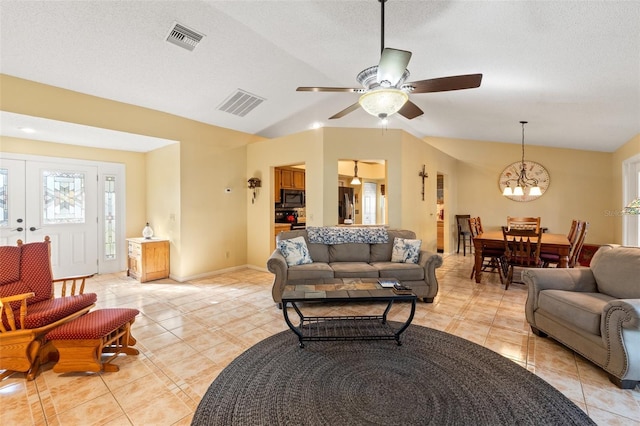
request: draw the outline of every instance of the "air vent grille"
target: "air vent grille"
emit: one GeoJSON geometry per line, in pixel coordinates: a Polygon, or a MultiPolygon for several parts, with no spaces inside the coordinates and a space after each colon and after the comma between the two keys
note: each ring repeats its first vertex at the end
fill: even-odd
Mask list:
{"type": "Polygon", "coordinates": [[[240,89],[239,89],[222,102],[218,108],[220,110],[235,115],[243,117],[245,116],[264,101],[265,99],[240,89]]]}
{"type": "Polygon", "coordinates": [[[171,43],[184,48],[192,52],[202,39],[204,35],[191,30],[184,26],[178,23],[174,23],[173,27],[169,33],[166,40],[171,43]]]}

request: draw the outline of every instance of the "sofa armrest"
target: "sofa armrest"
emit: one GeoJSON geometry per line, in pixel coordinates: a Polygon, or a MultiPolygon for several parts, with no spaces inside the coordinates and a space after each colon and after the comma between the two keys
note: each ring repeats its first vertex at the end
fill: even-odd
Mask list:
{"type": "Polygon", "coordinates": [[[443,265],[443,260],[441,256],[433,252],[422,250],[419,257],[418,264],[424,269],[425,281],[429,287],[428,295],[425,298],[433,298],[438,292],[438,283],[435,271],[438,268],[443,265]]]}
{"type": "Polygon", "coordinates": [[[640,347],[640,299],[617,299],[611,301],[604,307],[601,319],[601,332],[603,343],[609,352],[606,369],[620,379],[632,378],[636,381],[640,374],[640,351],[635,349],[640,347]]]}
{"type": "Polygon", "coordinates": [[[272,296],[274,301],[279,304],[281,301],[281,296],[287,281],[288,271],[288,266],[284,257],[278,248],[271,255],[267,261],[267,269],[274,274],[274,280],[272,288],[272,296]]]}
{"type": "Polygon", "coordinates": [[[591,269],[587,268],[532,268],[530,269],[525,269],[522,275],[523,281],[527,285],[528,291],[528,295],[525,307],[525,312],[527,320],[535,328],[534,313],[538,306],[538,301],[539,293],[543,290],[552,289],[581,292],[597,292],[597,285],[591,269]]]}

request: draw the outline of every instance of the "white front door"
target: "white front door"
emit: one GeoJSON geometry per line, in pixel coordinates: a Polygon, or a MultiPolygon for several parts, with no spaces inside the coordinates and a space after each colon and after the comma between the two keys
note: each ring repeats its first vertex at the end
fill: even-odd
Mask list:
{"type": "Polygon", "coordinates": [[[4,159],[0,158],[0,245],[16,245],[18,238],[26,242],[25,189],[25,161],[4,159]]]}
{"type": "Polygon", "coordinates": [[[54,277],[60,277],[89,274],[98,272],[98,254],[97,167],[93,166],[36,161],[10,160],[2,159],[0,163],[0,168],[7,177],[5,203],[0,208],[7,220],[0,223],[2,240],[2,244],[14,245],[18,237],[25,242],[43,241],[47,234],[51,239],[51,259],[54,277]],[[24,164],[21,172],[20,161],[24,164]]]}

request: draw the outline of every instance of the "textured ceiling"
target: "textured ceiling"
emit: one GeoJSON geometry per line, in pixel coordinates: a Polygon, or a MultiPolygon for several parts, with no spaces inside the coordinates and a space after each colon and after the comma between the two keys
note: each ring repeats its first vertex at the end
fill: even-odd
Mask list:
{"type": "MultiPolygon", "coordinates": [[[[211,124],[272,138],[308,129],[316,122],[335,127],[377,127],[379,121],[360,109],[340,119],[328,121],[328,117],[358,100],[354,93],[296,93],[297,86],[330,86],[355,87],[358,71],[378,63],[380,51],[380,6],[377,0],[332,1],[0,1],[0,73],[171,113],[211,124]],[[216,110],[238,88],[267,99],[244,118],[216,110]],[[206,35],[192,53],[164,41],[175,21],[206,35]]],[[[520,120],[528,120],[526,142],[530,144],[612,152],[640,132],[640,1],[506,1],[478,2],[389,0],[386,4],[385,46],[412,51],[409,81],[478,72],[484,75],[481,88],[461,91],[411,95],[411,100],[426,112],[412,121],[393,115],[387,127],[403,129],[419,137],[434,136],[520,143],[520,120]]]]}

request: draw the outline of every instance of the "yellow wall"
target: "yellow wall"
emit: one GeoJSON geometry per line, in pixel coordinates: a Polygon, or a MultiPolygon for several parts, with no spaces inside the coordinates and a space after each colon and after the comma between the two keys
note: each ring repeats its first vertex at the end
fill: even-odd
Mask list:
{"type": "Polygon", "coordinates": [[[181,258],[177,254],[181,246],[180,219],[181,215],[180,200],[180,144],[174,144],[146,153],[146,182],[154,182],[146,187],[146,203],[148,214],[146,219],[150,224],[156,236],[161,236],[170,240],[171,252],[177,255],[170,257],[170,271],[172,275],[180,276],[182,267],[177,260],[181,258]]]}
{"type": "Polygon", "coordinates": [[[514,144],[439,138],[425,138],[427,143],[459,160],[457,190],[455,196],[458,201],[456,214],[469,214],[482,217],[484,228],[497,229],[506,222],[506,216],[541,216],[542,225],[548,227],[550,232],[567,234],[572,219],[582,219],[591,222],[585,242],[599,244],[621,241],[620,219],[605,214],[606,210],[619,205],[621,188],[619,159],[614,171],[610,166],[614,158],[626,156],[638,150],[636,141],[634,146],[621,148],[620,154],[525,145],[525,158],[543,164],[549,172],[551,181],[549,188],[543,196],[531,202],[515,202],[501,195],[498,185],[498,176],[507,165],[516,161],[521,157],[521,147],[514,144]]]}
{"type": "MultiPolygon", "coordinates": [[[[10,112],[179,141],[179,156],[170,161],[179,161],[179,167],[171,170],[173,175],[179,170],[180,182],[178,224],[172,231],[171,264],[173,268],[172,275],[179,279],[185,279],[246,263],[246,213],[247,209],[246,170],[246,145],[263,139],[257,136],[209,125],[158,111],[87,95],[5,75],[0,75],[2,91],[0,109],[10,112]],[[234,190],[228,195],[224,194],[224,187],[230,187],[234,190]]],[[[127,236],[138,236],[148,218],[153,218],[162,229],[162,223],[169,220],[166,207],[157,195],[147,204],[146,193],[161,194],[162,190],[156,180],[145,182],[147,173],[144,158],[137,168],[127,164],[127,236]],[[139,183],[138,187],[129,186],[129,173],[140,174],[140,178],[131,180],[132,184],[139,183]],[[129,200],[139,207],[134,211],[130,210],[129,200]]],[[[72,147],[64,154],[56,148],[35,152],[39,155],[67,155],[71,158],[80,158],[84,148],[72,147]]],[[[3,140],[2,150],[25,153],[21,144],[6,148],[3,140]]],[[[155,166],[148,174],[155,177],[158,172],[155,166]]],[[[168,161],[158,159],[159,164],[168,161]]]]}
{"type": "Polygon", "coordinates": [[[308,226],[337,225],[338,161],[346,159],[372,159],[385,160],[387,183],[388,226],[414,230],[419,238],[423,239],[423,248],[436,251],[436,175],[439,170],[454,176],[457,165],[455,159],[427,145],[422,141],[402,131],[392,130],[333,128],[322,128],[249,145],[247,149],[247,167],[249,174],[263,179],[263,186],[255,203],[248,205],[247,221],[248,247],[248,263],[262,268],[273,248],[273,214],[274,198],[273,167],[294,164],[305,164],[307,200],[306,211],[308,226]],[[425,180],[425,202],[421,198],[422,181],[418,174],[425,163],[430,177],[425,180]]]}
{"type": "Polygon", "coordinates": [[[424,249],[436,250],[436,174],[445,175],[445,253],[455,249],[454,214],[480,215],[488,228],[496,228],[503,224],[507,215],[539,215],[552,232],[567,232],[571,219],[580,218],[591,222],[587,243],[620,242],[620,218],[603,214],[606,209],[618,209],[621,202],[621,162],[640,151],[640,134],[613,153],[526,146],[526,158],[544,164],[551,174],[551,185],[544,197],[529,203],[517,203],[503,197],[498,188],[498,176],[504,167],[520,158],[520,145],[437,138],[418,139],[400,130],[329,128],[312,130],[271,140],[182,118],[161,112],[86,95],[0,74],[2,93],[0,110],[174,140],[181,143],[146,154],[90,148],[4,137],[0,141],[4,152],[118,162],[126,165],[127,191],[126,236],[138,236],[147,219],[152,222],[157,235],[171,239],[171,274],[178,279],[193,278],[216,271],[247,264],[263,268],[272,248],[273,234],[273,167],[303,163],[306,169],[307,223],[312,226],[337,224],[338,159],[380,159],[386,161],[388,223],[391,227],[413,229],[422,240],[424,249]],[[249,177],[260,177],[263,184],[253,205],[246,184],[249,177]],[[424,164],[429,177],[425,181],[425,201],[421,199],[422,181],[418,174],[424,164]]]}

